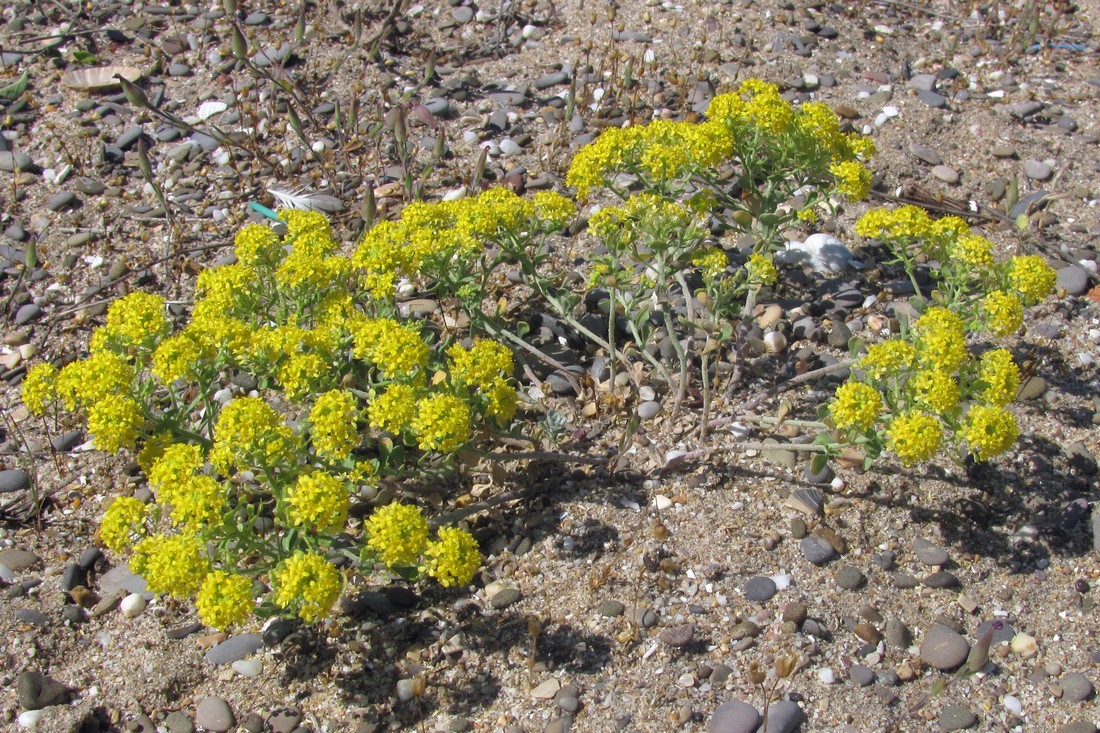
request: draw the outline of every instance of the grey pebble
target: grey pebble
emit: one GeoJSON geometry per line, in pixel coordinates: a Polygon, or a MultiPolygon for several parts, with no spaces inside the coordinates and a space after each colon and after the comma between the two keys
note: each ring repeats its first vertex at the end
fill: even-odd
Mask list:
{"type": "Polygon", "coordinates": [[[544,90],[550,87],[567,83],[570,79],[569,74],[563,71],[560,71],[545,75],[535,80],[533,83],[534,88],[538,90],[544,90]]]}
{"type": "Polygon", "coordinates": [[[494,104],[502,106],[516,106],[524,104],[526,100],[525,93],[518,91],[510,91],[502,90],[488,93],[489,100],[494,104]]]}
{"type": "Polygon", "coordinates": [[[1072,703],[1082,702],[1091,699],[1095,693],[1094,685],[1085,674],[1077,672],[1067,674],[1063,677],[1060,683],[1063,690],[1063,699],[1072,703]]]}
{"type": "Polygon", "coordinates": [[[866,579],[862,572],[850,565],[844,565],[836,571],[835,579],[839,587],[848,590],[855,590],[861,587],[865,583],[866,579]]]}
{"type": "Polygon", "coordinates": [[[104,557],[102,553],[97,547],[89,547],[81,553],[77,561],[77,565],[86,571],[94,568],[97,562],[104,557]]]}
{"type": "Polygon", "coordinates": [[[494,609],[501,610],[519,601],[521,597],[520,591],[516,588],[504,588],[495,594],[490,600],[490,604],[494,609]]]}
{"type": "Polygon", "coordinates": [[[73,698],[73,691],[65,685],[38,671],[29,670],[21,673],[16,681],[16,689],[20,706],[27,710],[39,710],[50,706],[68,703],[73,698]]]}
{"type": "Polygon", "coordinates": [[[1048,384],[1044,377],[1037,376],[1032,376],[1021,385],[1018,395],[1018,400],[1031,400],[1036,399],[1044,394],[1047,390],[1048,384]]]}
{"type": "Polygon", "coordinates": [[[952,573],[945,571],[940,571],[926,576],[921,582],[925,587],[938,589],[953,588],[958,587],[960,583],[959,579],[952,573]]]}
{"type": "Polygon", "coordinates": [[[87,586],[88,582],[87,571],[77,563],[66,565],[61,582],[61,590],[65,592],[71,591],[78,586],[87,586]]]}
{"type": "Polygon", "coordinates": [[[261,733],[264,729],[264,720],[261,716],[254,712],[250,712],[239,724],[239,730],[245,733],[261,733]]]}
{"type": "Polygon", "coordinates": [[[942,671],[951,671],[959,667],[966,659],[970,649],[969,644],[965,638],[950,628],[940,623],[935,623],[924,636],[920,648],[920,655],[928,664],[942,671]]]}
{"type": "Polygon", "coordinates": [[[17,573],[31,568],[40,563],[40,558],[36,554],[22,549],[9,547],[0,551],[0,564],[9,569],[17,573]]]}
{"type": "Polygon", "coordinates": [[[167,69],[169,76],[180,77],[190,76],[192,72],[191,68],[187,64],[181,63],[173,63],[167,69]]]}
{"type": "Polygon", "coordinates": [[[446,97],[438,96],[429,99],[424,102],[424,107],[433,115],[438,116],[442,116],[450,112],[451,106],[449,101],[446,97]]]}
{"type": "Polygon", "coordinates": [[[946,108],[948,100],[945,96],[933,91],[919,91],[917,95],[920,100],[927,105],[935,109],[946,108]]]}
{"type": "Polygon", "coordinates": [[[996,624],[1000,624],[998,628],[994,628],[991,640],[991,644],[1009,643],[1016,634],[1015,629],[1009,624],[1003,622],[983,621],[977,628],[975,632],[975,636],[980,639],[985,635],[988,630],[996,624]]]}
{"type": "Polygon", "coordinates": [[[949,555],[944,549],[926,539],[917,537],[913,542],[913,551],[918,560],[924,564],[930,566],[940,566],[946,564],[949,560],[949,555]]]}
{"type": "Polygon", "coordinates": [[[30,479],[28,474],[22,469],[6,469],[0,471],[0,494],[18,492],[30,488],[30,479]]]}
{"type": "Polygon", "coordinates": [[[79,430],[73,430],[57,436],[53,437],[50,442],[53,449],[57,452],[67,452],[73,449],[81,440],[84,434],[79,430]]]}
{"type": "Polygon", "coordinates": [[[169,733],[194,733],[194,724],[188,716],[179,711],[173,711],[166,716],[164,723],[169,733]]]}
{"type": "Polygon", "coordinates": [[[836,554],[835,548],[829,542],[822,538],[814,536],[810,536],[803,539],[799,544],[800,551],[808,561],[816,565],[822,565],[828,562],[834,558],[836,554]]]}
{"type": "Polygon", "coordinates": [[[1053,172],[1051,166],[1041,161],[1033,159],[1028,159],[1023,162],[1023,167],[1025,175],[1030,179],[1040,181],[1046,181],[1052,176],[1053,172]]]}
{"type": "Polygon", "coordinates": [[[653,401],[646,401],[638,405],[637,412],[638,416],[643,419],[650,419],[656,416],[661,411],[661,406],[659,402],[653,401]]]}
{"type": "Polygon", "coordinates": [[[452,10],[452,16],[455,21],[460,24],[465,24],[472,20],[474,16],[474,9],[469,6],[460,6],[452,10]]]}
{"type": "Polygon", "coordinates": [[[848,673],[849,678],[856,684],[861,687],[865,687],[871,685],[875,679],[875,673],[869,668],[860,664],[854,664],[849,668],[848,673]]]}
{"type": "Polygon", "coordinates": [[[906,649],[912,644],[912,635],[907,625],[901,620],[895,618],[891,618],[887,620],[885,628],[885,640],[892,646],[899,649],[906,649]]]}
{"type": "Polygon", "coordinates": [[[198,726],[214,733],[224,733],[232,728],[236,723],[233,713],[226,701],[217,697],[209,696],[202,699],[196,707],[195,722],[198,726]]]}
{"type": "Polygon", "coordinates": [[[16,326],[26,325],[40,317],[43,313],[42,309],[35,303],[26,303],[17,310],[14,320],[16,326]]]}
{"type": "Polygon", "coordinates": [[[944,162],[938,153],[927,146],[918,142],[914,141],[909,143],[909,149],[910,153],[923,162],[933,166],[940,165],[944,162]]]}
{"type": "Polygon", "coordinates": [[[743,585],[742,591],[746,599],[755,602],[763,602],[768,600],[776,594],[777,589],[774,581],[768,577],[758,576],[750,579],[743,585]]]}
{"type": "Polygon", "coordinates": [[[652,609],[640,606],[630,608],[629,615],[631,622],[644,628],[651,628],[657,624],[659,618],[656,612],[652,609]]]}
{"type": "Polygon", "coordinates": [[[708,725],[708,733],[755,733],[760,723],[760,714],[754,706],[748,703],[740,701],[731,701],[719,705],[714,712],[708,725]]]}
{"type": "Polygon", "coordinates": [[[939,723],[942,729],[949,731],[961,730],[969,728],[973,726],[977,723],[977,716],[968,707],[961,705],[946,705],[941,712],[939,719],[939,723]]]}
{"type": "Polygon", "coordinates": [[[209,649],[205,655],[207,662],[216,665],[228,664],[246,657],[263,647],[263,640],[259,634],[251,633],[245,633],[233,636],[209,649]]]}
{"type": "Polygon", "coordinates": [[[1073,721],[1064,725],[1058,729],[1058,733],[1097,733],[1097,728],[1093,723],[1086,721],[1073,721]]]}
{"type": "Polygon", "coordinates": [[[668,646],[676,648],[682,648],[688,646],[691,642],[694,636],[695,628],[693,624],[684,624],[679,626],[666,628],[660,633],[660,640],[668,646]]]}
{"type": "Polygon", "coordinates": [[[792,733],[797,730],[806,717],[798,703],[791,701],[781,701],[768,706],[768,725],[765,733],[792,733]]]}
{"type": "Polygon", "coordinates": [[[29,169],[34,165],[32,159],[24,153],[8,151],[0,151],[0,171],[8,172],[23,171],[29,169]]]}
{"type": "Polygon", "coordinates": [[[294,708],[284,708],[274,712],[267,718],[266,725],[272,733],[290,733],[297,728],[302,716],[300,711],[294,708]]]}
{"type": "Polygon", "coordinates": [[[144,133],[143,128],[139,126],[132,126],[123,132],[116,140],[115,144],[122,150],[128,150],[136,144],[144,133]]]}
{"type": "Polygon", "coordinates": [[[931,74],[915,74],[908,80],[908,86],[917,91],[934,91],[935,89],[937,80],[935,75],[931,74]]]}
{"type": "Polygon", "coordinates": [[[40,611],[33,609],[19,609],[14,612],[13,616],[17,621],[42,628],[50,624],[50,617],[40,611]]]}
{"type": "Polygon", "coordinates": [[[1015,148],[1010,145],[1002,144],[993,147],[990,152],[994,157],[1003,159],[1008,158],[1014,158],[1017,154],[1015,148]]]}
{"type": "Polygon", "coordinates": [[[245,25],[253,26],[266,24],[269,20],[269,16],[263,11],[254,11],[248,14],[244,21],[245,25]]]}
{"type": "Polygon", "coordinates": [[[54,194],[47,199],[46,206],[52,211],[57,211],[74,206],[79,203],[75,193],[71,191],[61,191],[54,194]]]}
{"type": "Polygon", "coordinates": [[[1056,286],[1058,289],[1065,290],[1068,295],[1081,295],[1088,289],[1089,281],[1089,273],[1082,267],[1076,265],[1072,265],[1058,270],[1057,275],[1056,286]]]}
{"type": "Polygon", "coordinates": [[[932,175],[936,178],[948,184],[956,184],[960,179],[960,174],[953,168],[943,164],[934,166],[931,170],[932,175]]]}
{"type": "MultiPolygon", "coordinates": [[[[115,594],[120,590],[128,593],[147,593],[146,581],[134,573],[125,565],[119,565],[112,568],[99,578],[99,592],[104,598],[115,594]]],[[[153,594],[148,594],[147,598],[151,599],[153,594]]]]}

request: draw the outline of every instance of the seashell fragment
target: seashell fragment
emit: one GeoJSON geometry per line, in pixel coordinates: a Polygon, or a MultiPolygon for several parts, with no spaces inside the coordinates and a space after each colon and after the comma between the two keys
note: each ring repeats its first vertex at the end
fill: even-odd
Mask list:
{"type": "Polygon", "coordinates": [[[141,70],[135,67],[125,66],[104,66],[78,69],[67,72],[63,75],[61,80],[64,85],[69,88],[87,91],[106,91],[119,88],[121,83],[114,78],[116,74],[132,82],[137,82],[142,76],[141,70]]]}

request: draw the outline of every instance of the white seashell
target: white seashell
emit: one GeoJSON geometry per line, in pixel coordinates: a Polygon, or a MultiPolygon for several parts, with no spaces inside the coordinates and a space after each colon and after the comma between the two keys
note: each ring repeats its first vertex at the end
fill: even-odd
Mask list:
{"type": "Polygon", "coordinates": [[[79,69],[67,72],[61,77],[62,84],[67,87],[87,91],[103,91],[119,88],[120,82],[113,77],[117,74],[131,82],[137,82],[141,77],[142,73],[139,68],[127,66],[107,66],[102,67],[79,69]]]}
{"type": "Polygon", "coordinates": [[[781,353],[787,347],[787,338],[780,332],[773,331],[765,334],[763,340],[768,353],[773,354],[781,353]]]}
{"type": "Polygon", "coordinates": [[[464,186],[460,186],[447,192],[443,197],[443,201],[456,201],[465,198],[468,192],[467,188],[464,186]]]}
{"type": "Polygon", "coordinates": [[[120,604],[120,610],[125,617],[130,618],[134,618],[141,614],[145,609],[147,605],[145,598],[140,593],[133,593],[124,597],[120,604]]]}
{"type": "Polygon", "coordinates": [[[256,659],[242,659],[232,662],[231,667],[237,674],[243,677],[256,677],[260,675],[264,669],[261,661],[256,659]]]}
{"type": "Polygon", "coordinates": [[[654,499],[654,506],[660,511],[664,511],[669,509],[672,507],[673,503],[671,499],[663,495],[657,495],[654,499]]]}
{"type": "Polygon", "coordinates": [[[214,100],[208,100],[199,105],[196,112],[196,115],[200,121],[206,120],[215,115],[225,111],[229,107],[226,103],[214,100]]]}
{"type": "Polygon", "coordinates": [[[26,711],[20,714],[17,719],[17,722],[20,727],[26,728],[30,728],[36,725],[45,713],[44,709],[26,711]]]}

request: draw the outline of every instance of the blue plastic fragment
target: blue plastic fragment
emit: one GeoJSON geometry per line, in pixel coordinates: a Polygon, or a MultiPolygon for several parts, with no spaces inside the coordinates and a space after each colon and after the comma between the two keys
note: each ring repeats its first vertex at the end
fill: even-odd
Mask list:
{"type": "Polygon", "coordinates": [[[249,205],[251,209],[270,219],[277,221],[281,221],[280,220],[276,212],[269,208],[253,200],[249,205]]]}

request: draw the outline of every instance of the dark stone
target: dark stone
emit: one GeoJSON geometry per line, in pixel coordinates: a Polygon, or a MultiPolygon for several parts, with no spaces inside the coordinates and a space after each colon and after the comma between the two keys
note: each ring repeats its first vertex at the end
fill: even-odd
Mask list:
{"type": "Polygon", "coordinates": [[[38,710],[55,705],[66,704],[72,700],[75,692],[65,685],[37,671],[25,671],[19,675],[16,684],[17,695],[21,706],[26,710],[38,710]]]}

